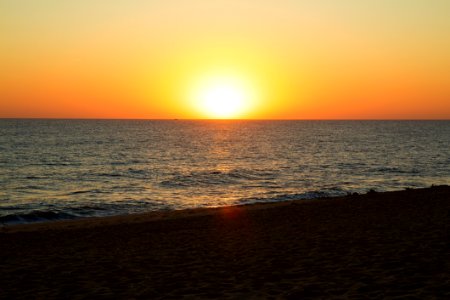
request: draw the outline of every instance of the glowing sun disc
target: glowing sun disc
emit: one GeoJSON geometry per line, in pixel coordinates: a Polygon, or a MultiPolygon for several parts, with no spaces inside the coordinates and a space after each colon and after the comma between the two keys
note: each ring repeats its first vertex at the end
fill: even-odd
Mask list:
{"type": "Polygon", "coordinates": [[[235,78],[210,78],[210,79],[203,81],[197,88],[194,94],[196,105],[201,112],[208,117],[215,118],[235,118],[241,116],[244,112],[248,110],[251,105],[252,100],[251,93],[251,89],[241,81],[235,78]]]}

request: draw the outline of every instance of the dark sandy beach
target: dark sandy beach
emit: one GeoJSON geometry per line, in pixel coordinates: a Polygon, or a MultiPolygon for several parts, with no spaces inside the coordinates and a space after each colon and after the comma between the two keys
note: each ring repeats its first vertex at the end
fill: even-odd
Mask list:
{"type": "Polygon", "coordinates": [[[423,189],[349,196],[338,198],[221,208],[193,210],[5,227],[0,230],[0,299],[101,298],[148,299],[171,298],[205,298],[256,299],[264,298],[299,299],[317,298],[330,299],[362,298],[373,299],[424,299],[429,298],[450,299],[450,186],[423,189]]]}

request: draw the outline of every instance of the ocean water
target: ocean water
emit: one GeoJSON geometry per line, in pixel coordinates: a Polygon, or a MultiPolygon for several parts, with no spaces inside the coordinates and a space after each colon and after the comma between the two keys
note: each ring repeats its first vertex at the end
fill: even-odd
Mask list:
{"type": "Polygon", "coordinates": [[[244,204],[251,203],[309,199],[324,196],[337,196],[355,192],[396,190],[442,184],[450,184],[450,121],[183,121],[119,120],[44,120],[4,119],[0,122],[0,224],[7,224],[123,214],[151,211],[244,204]]]}

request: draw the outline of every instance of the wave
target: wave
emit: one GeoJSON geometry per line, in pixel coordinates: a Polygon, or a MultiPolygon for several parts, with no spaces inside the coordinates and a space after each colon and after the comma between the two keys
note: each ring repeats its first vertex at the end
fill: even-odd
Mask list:
{"type": "Polygon", "coordinates": [[[96,176],[103,177],[122,177],[123,175],[124,174],[112,173],[98,173],[100,174],[96,174],[96,176]]]}
{"type": "Polygon", "coordinates": [[[267,181],[274,180],[277,176],[276,172],[265,170],[235,169],[225,171],[212,169],[212,170],[195,171],[185,174],[176,174],[166,180],[160,182],[160,185],[164,187],[182,187],[197,186],[220,185],[230,185],[242,183],[244,181],[267,181]]]}
{"type": "Polygon", "coordinates": [[[282,194],[266,197],[258,197],[241,199],[235,203],[239,205],[248,204],[258,203],[277,202],[289,201],[298,200],[307,200],[323,198],[328,197],[335,197],[347,195],[351,192],[346,191],[338,189],[333,190],[319,191],[310,191],[302,193],[282,194]]]}
{"type": "Polygon", "coordinates": [[[20,204],[0,207],[0,226],[5,225],[10,225],[30,223],[66,220],[90,217],[101,217],[134,213],[149,211],[166,210],[172,210],[176,209],[168,204],[159,203],[155,201],[145,200],[125,200],[112,203],[101,203],[81,205],[67,205],[67,203],[62,205],[45,203],[36,203],[33,205],[24,205],[20,204]]]}
{"type": "Polygon", "coordinates": [[[415,168],[405,169],[397,167],[382,166],[380,167],[376,167],[369,170],[369,172],[379,173],[384,174],[388,173],[397,174],[419,174],[420,172],[419,170],[415,168]]]}
{"type": "Polygon", "coordinates": [[[61,212],[46,210],[38,210],[26,213],[12,214],[0,216],[0,224],[18,224],[25,223],[40,222],[61,220],[65,220],[74,219],[78,217],[76,216],[65,212],[61,212]]]}
{"type": "Polygon", "coordinates": [[[40,162],[38,163],[33,163],[29,165],[31,166],[80,166],[83,164],[76,162],[40,162]]]}
{"type": "Polygon", "coordinates": [[[86,194],[90,193],[91,194],[100,194],[107,193],[107,192],[96,189],[94,190],[78,190],[67,193],[67,195],[71,195],[86,194]]]}

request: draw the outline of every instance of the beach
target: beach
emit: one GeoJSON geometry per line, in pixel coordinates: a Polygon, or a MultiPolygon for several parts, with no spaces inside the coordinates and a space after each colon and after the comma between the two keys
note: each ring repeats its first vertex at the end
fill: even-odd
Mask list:
{"type": "Polygon", "coordinates": [[[450,299],[450,186],[435,186],[430,188],[378,193],[373,191],[363,195],[355,194],[341,197],[201,209],[144,213],[132,215],[8,226],[0,228],[0,299],[57,299],[108,298],[139,299],[219,298],[230,299],[344,299],[352,298],[377,299],[423,299],[427,298],[450,299]]]}

